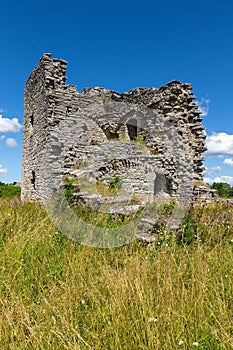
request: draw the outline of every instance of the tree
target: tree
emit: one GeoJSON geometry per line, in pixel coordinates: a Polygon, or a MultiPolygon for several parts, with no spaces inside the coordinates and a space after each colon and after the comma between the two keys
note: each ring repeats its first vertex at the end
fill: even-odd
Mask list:
{"type": "Polygon", "coordinates": [[[217,190],[217,194],[221,197],[227,198],[232,197],[233,197],[233,187],[231,187],[228,183],[220,182],[214,182],[211,187],[213,189],[217,190]]]}

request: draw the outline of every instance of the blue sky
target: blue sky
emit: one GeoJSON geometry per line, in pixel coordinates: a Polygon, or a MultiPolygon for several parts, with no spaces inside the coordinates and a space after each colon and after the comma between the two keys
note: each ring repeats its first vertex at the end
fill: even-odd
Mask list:
{"type": "Polygon", "coordinates": [[[9,0],[0,2],[1,29],[0,38],[1,57],[0,72],[1,81],[0,88],[0,181],[7,182],[20,181],[21,177],[23,106],[24,83],[44,52],[51,52],[55,58],[62,58],[68,61],[68,83],[77,85],[79,91],[86,87],[101,86],[121,92],[141,86],[146,87],[159,87],[174,79],[193,84],[193,90],[203,110],[203,122],[206,127],[208,151],[205,155],[206,177],[208,181],[214,180],[228,182],[233,186],[233,125],[232,121],[233,99],[233,4],[232,0],[212,1],[206,0],[186,1],[118,0],[117,2],[100,0],[96,1],[60,0],[21,1],[9,0]]]}

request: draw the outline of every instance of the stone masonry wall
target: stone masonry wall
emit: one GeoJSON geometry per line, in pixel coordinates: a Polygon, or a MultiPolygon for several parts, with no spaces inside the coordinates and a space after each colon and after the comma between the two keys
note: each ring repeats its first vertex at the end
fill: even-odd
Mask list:
{"type": "Polygon", "coordinates": [[[178,81],[173,81],[159,88],[138,88],[122,94],[102,88],[88,88],[79,93],[74,86],[66,84],[66,61],[52,58],[50,54],[44,54],[25,85],[25,104],[23,158],[22,199],[43,202],[52,197],[53,193],[58,189],[65,176],[72,176],[81,179],[86,177],[86,182],[95,186],[100,181],[106,184],[118,175],[122,178],[122,185],[127,193],[133,193],[152,200],[156,193],[156,186],[166,192],[173,198],[181,200],[186,196],[191,197],[194,181],[201,181],[203,177],[203,158],[202,154],[205,150],[205,135],[199,108],[195,102],[191,84],[183,84],[178,81]],[[164,185],[155,184],[162,175],[165,179],[164,185]]]}

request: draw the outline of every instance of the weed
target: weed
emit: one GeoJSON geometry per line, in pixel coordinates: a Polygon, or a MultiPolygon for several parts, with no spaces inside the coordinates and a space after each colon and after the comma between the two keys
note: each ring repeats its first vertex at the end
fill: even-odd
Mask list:
{"type": "MultiPolygon", "coordinates": [[[[203,243],[198,240],[180,244],[177,240],[171,240],[168,245],[162,243],[148,249],[136,242],[118,248],[100,249],[82,246],[64,236],[54,227],[43,208],[33,203],[21,203],[18,198],[0,200],[0,254],[1,278],[0,349],[30,350],[57,349],[73,350],[96,349],[142,350],[153,349],[200,349],[229,350],[233,348],[232,328],[233,308],[232,258],[233,240],[233,203],[211,203],[205,202],[195,203],[182,225],[186,226],[189,222],[190,232],[197,232],[199,237],[203,237],[203,243]]],[[[161,239],[167,233],[161,225],[160,230],[161,239]]],[[[104,218],[100,215],[95,219],[100,222],[104,218]]]]}
{"type": "Polygon", "coordinates": [[[120,176],[118,175],[117,175],[111,180],[110,180],[109,184],[109,188],[116,191],[122,187],[122,180],[120,176]]]}

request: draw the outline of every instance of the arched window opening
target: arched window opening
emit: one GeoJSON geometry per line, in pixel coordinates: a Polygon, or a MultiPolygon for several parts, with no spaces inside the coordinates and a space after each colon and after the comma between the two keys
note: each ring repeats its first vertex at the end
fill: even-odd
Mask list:
{"type": "Polygon", "coordinates": [[[162,191],[164,192],[168,192],[167,185],[167,183],[165,175],[161,174],[157,174],[155,179],[154,182],[154,195],[156,195],[160,192],[162,191]]]}
{"type": "Polygon", "coordinates": [[[108,140],[119,139],[119,131],[122,125],[121,123],[108,123],[103,125],[102,124],[101,128],[105,134],[108,140]]]}
{"type": "Polygon", "coordinates": [[[136,140],[137,136],[137,121],[134,119],[132,119],[127,122],[127,126],[128,134],[130,138],[130,140],[136,140]]]}

